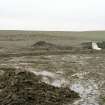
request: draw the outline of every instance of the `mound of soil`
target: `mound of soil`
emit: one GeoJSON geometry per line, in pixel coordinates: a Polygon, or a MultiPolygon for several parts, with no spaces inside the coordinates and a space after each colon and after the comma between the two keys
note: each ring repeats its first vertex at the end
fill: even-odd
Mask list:
{"type": "Polygon", "coordinates": [[[85,42],[81,44],[82,48],[85,49],[92,49],[92,42],[85,42]]]}
{"type": "Polygon", "coordinates": [[[47,84],[41,81],[40,77],[39,77],[32,73],[25,71],[18,71],[14,69],[6,69],[4,74],[1,76],[0,77],[0,105],[63,105],[69,102],[73,102],[73,100],[80,98],[78,94],[71,90],[67,88],[58,88],[47,84]]]}
{"type": "Polygon", "coordinates": [[[40,41],[36,43],[32,46],[36,49],[49,50],[56,50],[60,49],[57,45],[53,44],[43,41],[40,41]]]}

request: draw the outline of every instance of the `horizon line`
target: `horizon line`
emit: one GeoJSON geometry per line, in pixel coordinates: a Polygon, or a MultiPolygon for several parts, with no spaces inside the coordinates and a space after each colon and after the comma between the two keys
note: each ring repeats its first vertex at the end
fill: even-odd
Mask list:
{"type": "Polygon", "coordinates": [[[17,30],[19,29],[7,29],[9,30],[5,29],[3,29],[1,30],[0,28],[0,31],[31,31],[35,32],[33,31],[40,32],[93,32],[97,31],[97,32],[101,31],[105,31],[105,29],[99,30],[101,29],[97,30],[72,30],[74,31],[70,30],[31,30],[21,29],[17,30]]]}

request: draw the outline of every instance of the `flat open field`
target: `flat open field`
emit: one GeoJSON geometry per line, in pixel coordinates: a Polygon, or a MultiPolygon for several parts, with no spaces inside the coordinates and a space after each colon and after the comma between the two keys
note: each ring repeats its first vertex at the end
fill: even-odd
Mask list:
{"type": "MultiPolygon", "coordinates": [[[[20,31],[0,31],[0,75],[3,75],[4,69],[10,68],[14,68],[17,70],[25,70],[33,73],[38,76],[41,76],[41,81],[52,86],[59,87],[66,87],[78,93],[81,99],[77,100],[76,99],[73,103],[63,104],[66,105],[105,105],[105,55],[103,52],[95,53],[89,52],[91,53],[81,53],[77,50],[75,50],[71,51],[71,47],[76,49],[77,47],[80,51],[79,47],[80,47],[82,42],[93,41],[104,41],[105,39],[105,31],[91,32],[48,32],[20,31]],[[45,41],[52,44],[56,45],[57,47],[50,45],[50,51],[48,47],[46,50],[36,49],[36,45],[35,47],[32,46],[38,42],[39,41],[45,41]],[[64,48],[63,50],[59,49],[58,45],[60,48],[64,48]],[[74,54],[73,51],[77,51],[74,54]]],[[[12,104],[6,104],[9,105],[14,105],[12,104]]],[[[1,93],[2,89],[0,89],[1,93]]],[[[29,104],[32,105],[34,104],[29,104]]]]}

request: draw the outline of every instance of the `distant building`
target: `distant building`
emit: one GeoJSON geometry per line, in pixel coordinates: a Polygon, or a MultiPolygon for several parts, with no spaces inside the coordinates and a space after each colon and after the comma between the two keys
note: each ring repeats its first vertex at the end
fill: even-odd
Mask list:
{"type": "Polygon", "coordinates": [[[92,49],[97,50],[102,50],[102,48],[98,48],[100,47],[96,44],[98,43],[92,42],[92,49]]]}
{"type": "Polygon", "coordinates": [[[92,42],[85,42],[81,44],[83,46],[81,47],[85,49],[89,49],[100,50],[105,49],[105,41],[98,42],[94,41],[92,42]]]}

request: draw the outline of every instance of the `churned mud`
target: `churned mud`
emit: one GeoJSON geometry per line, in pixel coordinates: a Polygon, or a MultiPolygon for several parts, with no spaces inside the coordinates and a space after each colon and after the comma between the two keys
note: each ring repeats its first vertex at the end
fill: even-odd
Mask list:
{"type": "Polygon", "coordinates": [[[26,71],[18,71],[12,68],[7,68],[9,69],[2,68],[3,71],[4,69],[4,75],[3,73],[0,77],[0,105],[64,105],[68,103],[72,103],[75,99],[79,99],[80,98],[79,94],[73,91],[68,88],[58,88],[51,85],[49,85],[41,81],[40,77],[30,72],[26,71]]]}
{"type": "MultiPolygon", "coordinates": [[[[68,90],[69,88],[69,92],[66,93],[69,94],[71,90],[76,92],[76,95],[78,92],[79,100],[77,97],[72,103],[70,102],[69,104],[67,103],[64,105],[104,105],[105,87],[105,64],[105,60],[104,62],[105,57],[101,54],[65,54],[63,55],[50,55],[32,56],[13,57],[7,58],[3,58],[1,61],[0,67],[2,67],[1,70],[1,75],[5,74],[4,73],[2,70],[3,67],[7,68],[7,69],[11,67],[16,69],[16,71],[19,71],[24,70],[32,73],[32,78],[36,77],[40,77],[41,82],[43,83],[45,87],[48,86],[50,86],[54,88],[55,90],[53,91],[55,94],[56,87],[59,91],[59,89],[66,89],[68,90]]],[[[63,103],[68,102],[70,101],[67,101],[68,99],[63,103]]],[[[58,96],[60,99],[60,92],[58,96]]],[[[30,84],[29,88],[32,88],[30,84]]],[[[22,88],[19,90],[22,91],[22,88]]],[[[42,85],[41,90],[43,87],[42,85]]],[[[13,78],[15,78],[14,75],[13,78]]],[[[17,75],[16,78],[18,78],[17,75]]],[[[47,89],[44,90],[47,91],[47,89]]],[[[19,98],[20,99],[23,97],[19,98]]]]}
{"type": "Polygon", "coordinates": [[[24,48],[18,49],[13,52],[9,50],[9,51],[2,48],[1,47],[0,54],[0,105],[104,105],[105,103],[105,59],[104,50],[100,51],[96,51],[89,48],[83,49],[85,48],[81,48],[63,47],[43,41],[39,41],[28,48],[24,48]]]}

